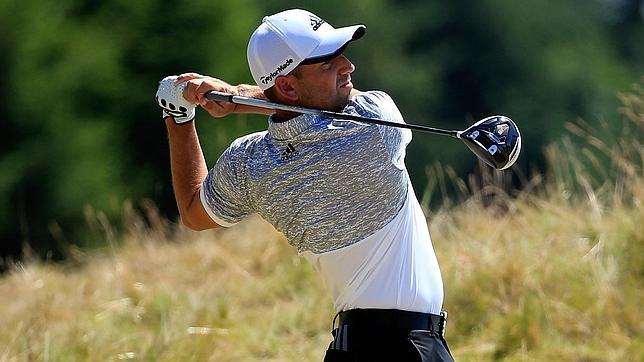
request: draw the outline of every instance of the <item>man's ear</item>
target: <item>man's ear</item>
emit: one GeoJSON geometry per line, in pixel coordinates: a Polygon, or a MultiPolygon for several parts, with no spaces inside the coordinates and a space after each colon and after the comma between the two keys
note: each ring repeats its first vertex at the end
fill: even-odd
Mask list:
{"type": "Polygon", "coordinates": [[[285,76],[278,76],[275,81],[275,86],[274,84],[275,92],[279,97],[285,101],[296,102],[299,98],[298,93],[292,82],[295,81],[293,77],[285,76]]]}

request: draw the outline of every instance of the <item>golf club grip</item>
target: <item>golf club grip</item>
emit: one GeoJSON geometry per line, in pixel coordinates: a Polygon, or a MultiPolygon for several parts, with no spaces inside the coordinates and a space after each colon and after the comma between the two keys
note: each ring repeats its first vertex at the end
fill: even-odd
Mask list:
{"type": "Polygon", "coordinates": [[[214,90],[206,93],[206,97],[210,100],[219,102],[223,102],[236,103],[232,101],[233,95],[221,92],[215,91],[214,90]]]}
{"type": "Polygon", "coordinates": [[[205,95],[209,100],[218,101],[222,101],[236,104],[256,107],[266,109],[279,110],[304,114],[325,115],[325,111],[318,110],[295,106],[281,104],[268,101],[268,100],[252,98],[234,95],[216,91],[208,91],[205,95]]]}
{"type": "Polygon", "coordinates": [[[332,118],[350,120],[367,123],[384,125],[393,127],[409,129],[458,138],[457,133],[459,131],[441,129],[427,126],[403,123],[359,116],[360,115],[349,114],[308,108],[297,106],[287,105],[276,103],[266,100],[233,95],[216,91],[208,91],[205,95],[209,100],[230,102],[231,103],[267,109],[278,110],[295,113],[317,115],[332,118]]]}

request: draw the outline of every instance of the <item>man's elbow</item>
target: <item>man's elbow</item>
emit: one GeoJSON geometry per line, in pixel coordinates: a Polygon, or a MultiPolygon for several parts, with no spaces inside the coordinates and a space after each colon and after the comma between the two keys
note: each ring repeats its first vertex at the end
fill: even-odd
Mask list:
{"type": "Polygon", "coordinates": [[[181,214],[180,212],[181,220],[182,224],[189,229],[195,231],[202,231],[219,227],[219,225],[209,220],[208,221],[200,220],[196,220],[195,218],[191,218],[188,213],[181,214]]]}
{"type": "Polygon", "coordinates": [[[202,231],[219,227],[219,225],[212,220],[203,207],[199,199],[198,191],[193,194],[193,195],[189,203],[183,207],[179,204],[179,212],[181,220],[184,226],[195,231],[202,231]]]}
{"type": "Polygon", "coordinates": [[[193,223],[187,218],[182,216],[181,219],[183,225],[189,229],[193,230],[194,231],[200,231],[205,230],[200,228],[193,223]]]}
{"type": "Polygon", "coordinates": [[[191,230],[196,231],[201,231],[206,230],[212,228],[198,223],[196,223],[185,217],[181,217],[182,223],[184,226],[191,230]]]}

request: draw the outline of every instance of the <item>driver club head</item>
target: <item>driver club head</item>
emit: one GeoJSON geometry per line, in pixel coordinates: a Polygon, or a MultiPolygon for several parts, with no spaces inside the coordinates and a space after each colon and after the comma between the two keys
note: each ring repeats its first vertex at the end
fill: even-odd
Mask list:
{"type": "Polygon", "coordinates": [[[517,159],[521,149],[521,136],[517,125],[508,117],[500,115],[495,115],[483,119],[470,126],[465,131],[460,131],[457,135],[466,145],[469,149],[477,155],[482,161],[498,170],[506,169],[512,166],[517,159]]]}

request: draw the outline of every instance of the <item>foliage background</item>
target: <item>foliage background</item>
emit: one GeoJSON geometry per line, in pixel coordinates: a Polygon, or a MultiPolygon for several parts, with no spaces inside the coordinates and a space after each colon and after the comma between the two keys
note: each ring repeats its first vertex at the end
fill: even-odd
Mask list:
{"type": "MultiPolygon", "coordinates": [[[[547,147],[547,174],[532,179],[529,187],[512,196],[504,192],[504,180],[487,173],[454,182],[462,185],[458,204],[432,211],[429,224],[445,285],[445,307],[450,313],[446,336],[456,361],[644,361],[644,292],[644,235],[641,224],[644,213],[644,144],[644,83],[622,96],[621,118],[615,120],[625,131],[616,143],[609,131],[590,131],[573,123],[569,125],[581,148],[568,142],[547,147]],[[606,166],[582,162],[584,155],[609,156],[606,166]],[[599,165],[605,173],[600,178],[592,177],[599,165]]],[[[71,247],[68,259],[61,264],[30,259],[13,264],[0,280],[0,335],[0,361],[90,361],[101,360],[190,361],[320,361],[331,339],[330,332],[334,311],[320,277],[269,224],[257,217],[248,218],[233,228],[223,228],[197,233],[175,226],[149,206],[144,216],[128,207],[124,234],[116,236],[108,223],[97,215],[90,215],[90,227],[110,245],[90,252],[71,247]]],[[[433,168],[438,177],[444,169],[433,168]]]]}
{"type": "MultiPolygon", "coordinates": [[[[158,80],[168,74],[192,71],[218,76],[232,83],[252,82],[244,57],[247,39],[263,15],[298,6],[314,11],[335,26],[363,23],[369,28],[366,37],[350,46],[346,53],[357,66],[353,81],[358,89],[382,89],[394,96],[407,121],[459,129],[484,116],[497,113],[510,115],[522,127],[525,148],[514,173],[513,185],[522,188],[531,175],[544,171],[543,145],[560,138],[564,122],[581,117],[593,124],[615,113],[617,91],[624,91],[644,73],[644,35],[642,1],[629,0],[557,1],[398,1],[376,0],[367,2],[327,1],[226,1],[194,0],[178,1],[0,0],[0,135],[0,242],[3,254],[19,254],[25,244],[44,257],[60,258],[69,245],[97,246],[105,242],[87,232],[86,214],[95,209],[113,223],[121,220],[125,201],[140,209],[145,201],[156,204],[164,216],[177,217],[171,189],[166,135],[153,99],[158,80]]],[[[428,185],[429,166],[438,161],[451,166],[460,177],[477,169],[475,158],[459,143],[439,137],[417,134],[408,152],[408,163],[417,192],[424,193],[428,185]]],[[[267,126],[263,116],[236,116],[217,121],[200,114],[198,122],[207,159],[210,165],[235,137],[267,126]]]]}
{"type": "MultiPolygon", "coordinates": [[[[232,83],[252,81],[244,59],[247,39],[264,15],[295,6],[310,9],[335,26],[366,23],[369,33],[344,53],[358,66],[352,78],[359,89],[380,89],[391,93],[409,122],[459,129],[488,114],[508,114],[520,125],[526,146],[517,165],[501,175],[480,167],[466,148],[454,141],[416,133],[406,158],[416,190],[429,210],[430,226],[446,283],[446,305],[452,313],[448,337],[459,360],[542,360],[615,361],[644,359],[642,228],[642,141],[644,137],[644,9],[643,0],[475,1],[372,0],[368,1],[239,1],[0,0],[0,256],[22,257],[23,263],[1,263],[0,294],[0,360],[319,360],[329,338],[327,325],[333,313],[320,280],[272,228],[254,218],[235,229],[192,234],[176,225],[176,209],[171,189],[166,132],[153,99],[157,83],[164,75],[192,71],[218,76],[232,83]],[[67,259],[61,263],[42,262],[43,259],[67,259]]],[[[266,127],[264,116],[235,116],[215,121],[200,113],[197,120],[207,160],[211,164],[234,138],[266,127]]]]}

